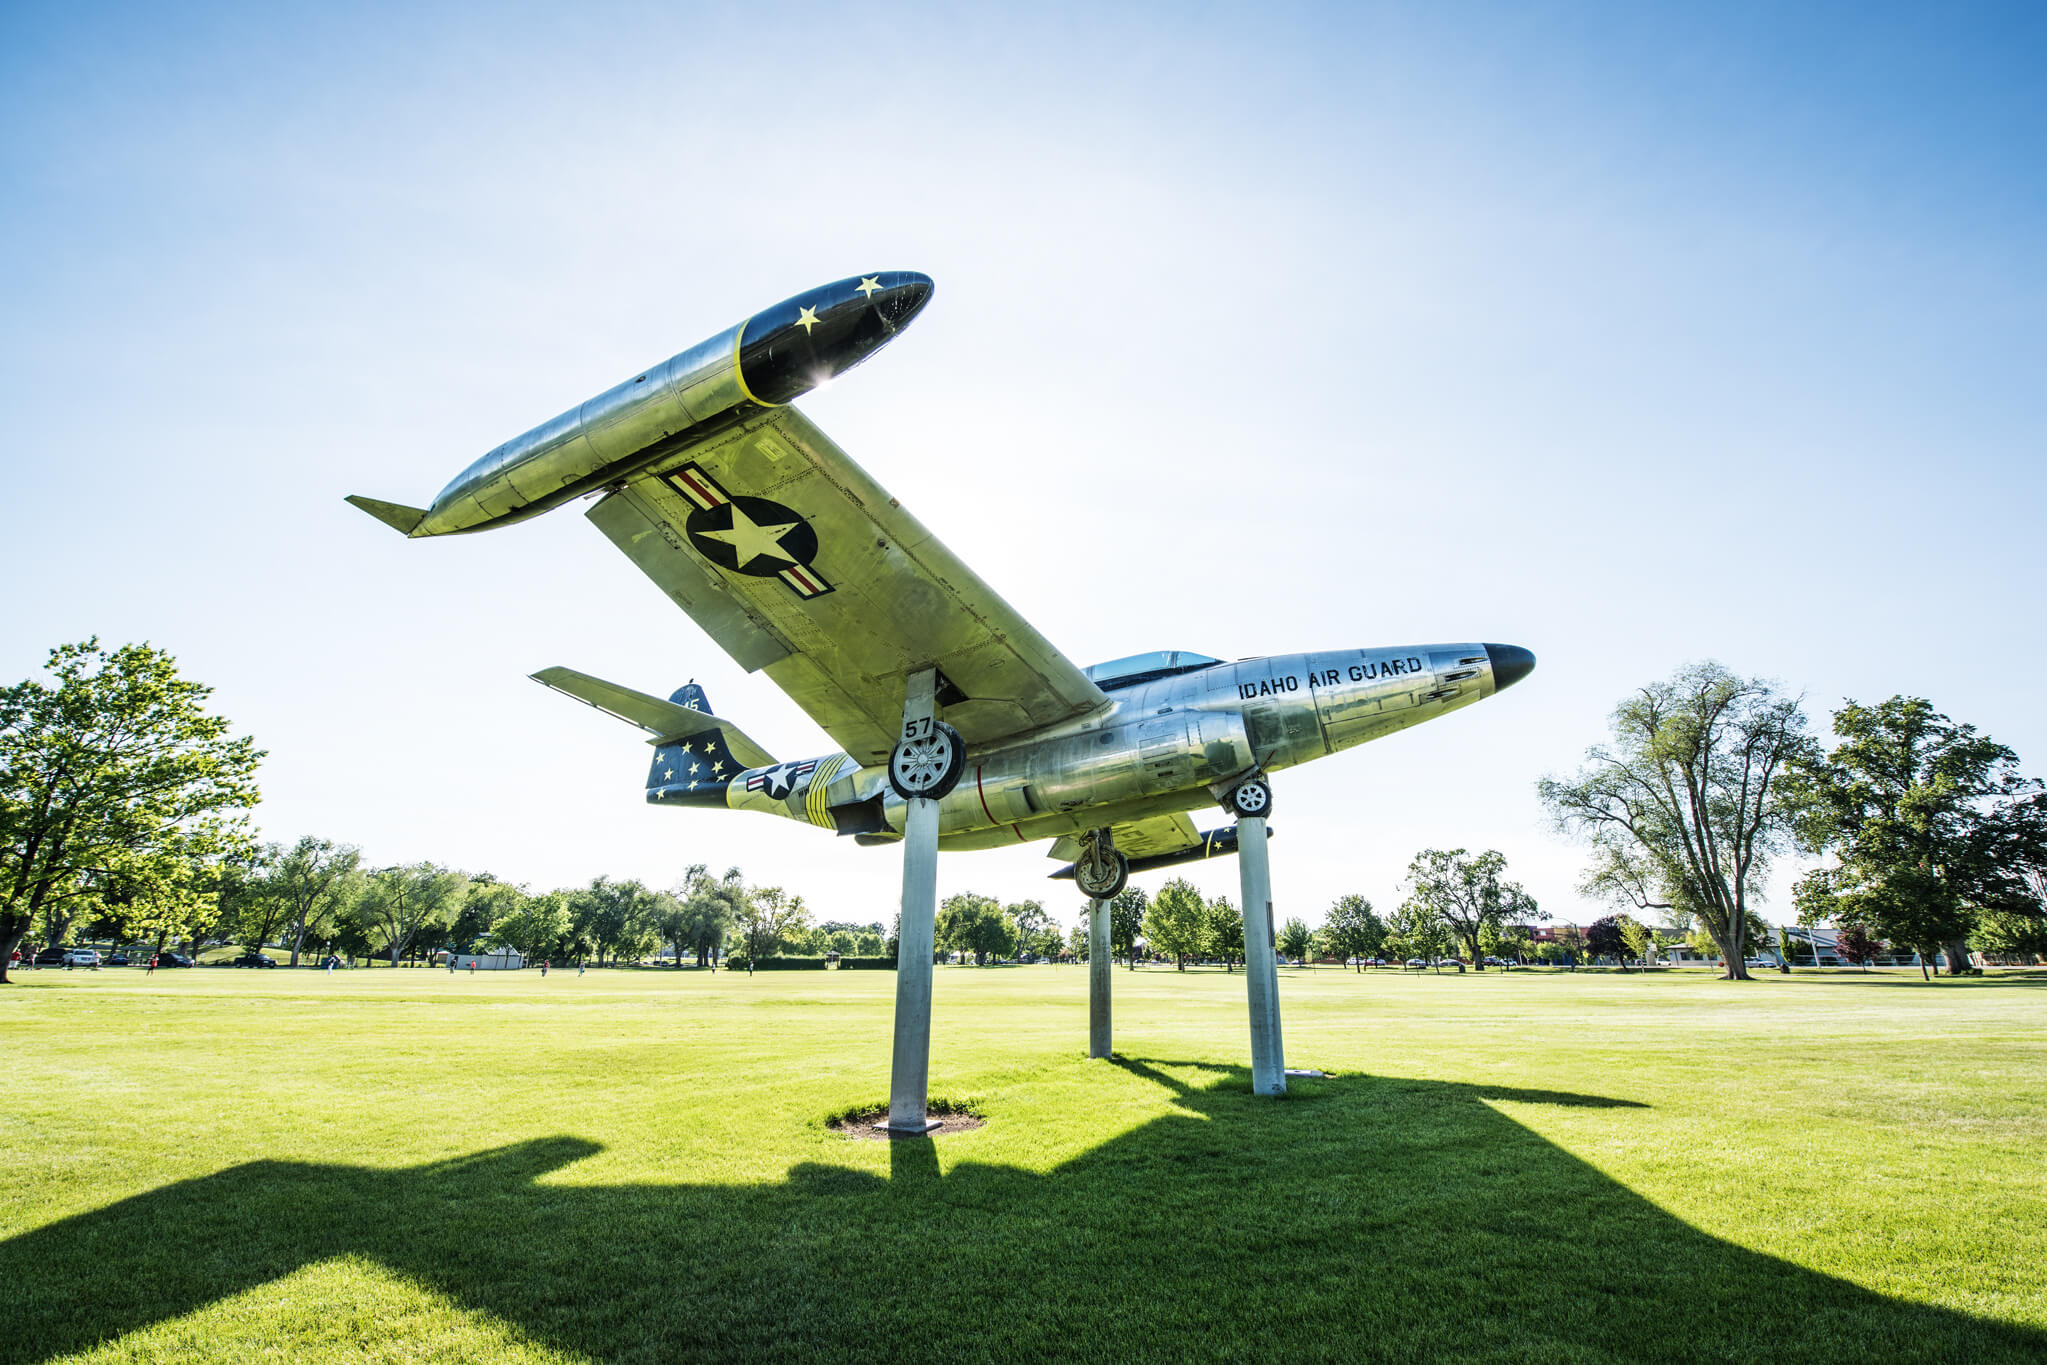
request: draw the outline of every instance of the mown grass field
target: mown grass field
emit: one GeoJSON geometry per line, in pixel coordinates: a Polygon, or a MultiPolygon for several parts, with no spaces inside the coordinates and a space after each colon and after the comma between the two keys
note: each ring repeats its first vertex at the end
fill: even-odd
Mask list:
{"type": "Polygon", "coordinates": [[[1924,984],[1913,974],[1802,974],[1734,987],[1702,976],[1281,974],[1289,1063],[1330,1070],[1276,1103],[1248,1095],[1243,978],[1218,971],[1116,973],[1118,1063],[1087,1062],[1084,968],[940,969],[932,1092],[976,1106],[988,1125],[928,1142],[851,1142],[825,1127],[832,1115],[886,1099],[892,973],[521,972],[39,972],[0,992],[0,1137],[9,1197],[0,1204],[0,1359],[365,1361],[778,1359],[2047,1360],[2047,976],[1924,984]]]}

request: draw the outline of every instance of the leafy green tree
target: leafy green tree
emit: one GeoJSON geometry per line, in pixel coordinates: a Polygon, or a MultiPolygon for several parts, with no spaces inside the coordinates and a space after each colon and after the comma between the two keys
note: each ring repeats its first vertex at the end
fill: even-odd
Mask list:
{"type": "Polygon", "coordinates": [[[1505,856],[1494,849],[1473,858],[1462,848],[1451,850],[1424,850],[1415,857],[1408,870],[1409,901],[1435,915],[1447,930],[1467,947],[1474,967],[1485,970],[1478,937],[1489,928],[1496,929],[1510,921],[1525,922],[1548,918],[1519,884],[1504,880],[1505,856]]]}
{"type": "Polygon", "coordinates": [[[1299,963],[1306,960],[1312,947],[1313,934],[1308,925],[1298,917],[1291,917],[1283,926],[1278,936],[1278,944],[1282,952],[1292,961],[1299,963]]]}
{"type": "Polygon", "coordinates": [[[751,959],[762,960],[774,957],[781,952],[785,939],[794,931],[807,927],[810,915],[800,896],[794,896],[777,887],[756,888],[739,897],[735,912],[744,952],[751,959]]]}
{"type": "Polygon", "coordinates": [[[1617,918],[1621,938],[1629,955],[1646,965],[1653,940],[1650,930],[1632,917],[1624,915],[1617,918]]]}
{"type": "Polygon", "coordinates": [[[1199,890],[1184,878],[1175,878],[1165,884],[1151,900],[1143,920],[1144,936],[1154,954],[1174,960],[1177,970],[1184,971],[1186,960],[1202,953],[1208,930],[1207,905],[1199,890]]]}
{"type": "Polygon", "coordinates": [[[661,924],[674,909],[668,898],[635,880],[615,881],[602,875],[571,897],[572,914],[597,953],[599,965],[643,958],[659,944],[661,924]]]}
{"type": "MultiPolygon", "coordinates": [[[[2047,955],[2047,921],[2038,916],[2003,910],[1991,910],[1983,913],[1976,924],[1976,939],[1985,952],[2000,956],[2018,958],[2021,962],[2038,961],[2047,955]]],[[[1858,931],[1858,926],[1851,925],[1843,933],[1858,931]]]]}
{"type": "Polygon", "coordinates": [[[1090,960],[1091,945],[1089,932],[1085,926],[1076,926],[1069,933],[1066,945],[1066,951],[1075,961],[1084,963],[1090,960]]]}
{"type": "Polygon", "coordinates": [[[211,865],[251,843],[244,813],[259,800],[253,776],[263,755],[249,738],[230,738],[227,721],[204,710],[211,689],[180,677],[172,657],[143,643],[108,651],[91,639],[52,650],[45,667],[53,682],[29,679],[0,691],[0,983],[13,950],[32,925],[42,922],[59,942],[73,917],[96,915],[112,902],[124,906],[123,921],[135,934],[174,931],[204,916],[211,865]]]}
{"type": "Polygon", "coordinates": [[[1134,971],[1137,945],[1148,909],[1148,899],[1142,889],[1128,884],[1123,891],[1109,901],[1111,947],[1114,954],[1123,957],[1129,969],[1134,971]]]}
{"type": "Polygon", "coordinates": [[[1332,955],[1342,959],[1357,959],[1359,972],[1365,960],[1378,955],[1384,947],[1388,931],[1386,924],[1376,913],[1370,900],[1353,892],[1338,898],[1329,909],[1323,933],[1332,955]]]}
{"type": "Polygon", "coordinates": [[[1389,946],[1397,956],[1407,959],[1419,958],[1436,965],[1449,946],[1450,938],[1439,917],[1426,905],[1408,897],[1394,912],[1390,924],[1389,946]]]}
{"type": "Polygon", "coordinates": [[[290,850],[282,852],[273,863],[270,879],[287,912],[284,939],[290,943],[290,965],[297,966],[308,937],[318,938],[359,891],[357,875],[361,852],[355,847],[308,835],[299,839],[290,850]]]}
{"type": "Polygon", "coordinates": [[[273,876],[277,861],[284,855],[281,847],[273,842],[249,851],[248,855],[223,859],[219,865],[216,894],[220,908],[219,923],[225,932],[250,953],[259,953],[271,943],[288,916],[288,904],[279,894],[273,876]]]}
{"type": "Polygon", "coordinates": [[[2013,751],[1938,712],[1924,699],[1895,696],[1872,707],[1850,701],[1832,717],[1838,744],[1827,754],[1807,754],[1796,768],[1794,791],[1800,841],[1811,851],[1833,853],[1837,866],[1815,869],[1799,882],[1795,895],[1800,922],[1860,924],[1875,936],[1909,946],[1929,963],[1938,949],[1947,951],[1951,974],[1969,970],[1967,941],[1984,909],[2016,910],[2026,902],[2021,868],[2009,861],[2013,845],[2026,837],[2041,785],[2019,775],[2013,751]]]}
{"type": "Polygon", "coordinates": [[[1013,951],[1017,941],[1017,928],[994,898],[967,892],[948,897],[940,906],[934,928],[935,944],[943,950],[972,954],[977,965],[986,965],[990,956],[1003,956],[1013,951]]]}
{"type": "Polygon", "coordinates": [[[675,947],[677,963],[680,967],[684,950],[694,950],[698,967],[705,967],[733,931],[739,919],[739,907],[745,893],[740,868],[729,868],[722,878],[712,876],[705,864],[689,865],[681,883],[669,893],[661,931],[675,947]]]}
{"type": "Polygon", "coordinates": [[[1015,927],[1018,952],[1051,956],[1057,954],[1060,937],[1060,928],[1038,900],[1025,900],[1006,907],[1006,914],[1015,927]]]}
{"type": "Polygon", "coordinates": [[[1588,749],[1586,766],[1569,779],[1543,778],[1537,792],[1560,830],[1588,841],[1594,856],[1583,887],[1591,895],[1633,908],[1668,910],[1704,924],[1722,950],[1728,979],[1745,980],[1751,904],[1768,871],[1770,858],[1789,842],[1793,817],[1785,779],[1787,770],[1815,752],[1798,699],[1780,696],[1765,680],[1739,678],[1715,662],[1688,665],[1668,680],[1649,684],[1621,703],[1611,716],[1612,742],[1588,749]]]}
{"type": "Polygon", "coordinates": [[[1226,966],[1226,971],[1233,972],[1235,963],[1243,961],[1245,952],[1244,925],[1242,914],[1228,897],[1217,897],[1207,903],[1206,916],[1205,951],[1222,958],[1226,966]]]}
{"type": "Polygon", "coordinates": [[[366,939],[379,954],[387,954],[393,968],[422,931],[450,923],[467,893],[469,879],[463,874],[429,862],[384,868],[370,873],[350,914],[366,939]]]}
{"type": "Polygon", "coordinates": [[[489,935],[492,940],[517,950],[525,960],[537,962],[561,956],[560,946],[570,929],[569,893],[557,890],[538,894],[527,893],[522,888],[499,883],[489,889],[495,901],[489,935]]]}

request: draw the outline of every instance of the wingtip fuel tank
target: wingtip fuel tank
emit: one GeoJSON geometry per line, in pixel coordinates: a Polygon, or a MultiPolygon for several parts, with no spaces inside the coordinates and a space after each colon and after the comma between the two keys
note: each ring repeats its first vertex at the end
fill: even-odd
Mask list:
{"type": "Polygon", "coordinates": [[[934,287],[930,277],[911,271],[881,271],[820,286],[768,308],[490,451],[457,476],[425,511],[357,496],[348,501],[414,538],[484,530],[534,517],[763,412],[781,406],[861,363],[896,336],[928,302],[934,287]]]}

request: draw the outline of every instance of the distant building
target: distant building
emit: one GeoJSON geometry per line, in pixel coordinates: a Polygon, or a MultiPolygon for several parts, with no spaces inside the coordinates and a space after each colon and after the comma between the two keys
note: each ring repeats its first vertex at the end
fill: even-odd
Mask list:
{"type": "Polygon", "coordinates": [[[517,950],[509,948],[495,948],[482,953],[457,953],[453,955],[453,966],[457,971],[477,970],[518,970],[525,965],[523,957],[517,950]]]}

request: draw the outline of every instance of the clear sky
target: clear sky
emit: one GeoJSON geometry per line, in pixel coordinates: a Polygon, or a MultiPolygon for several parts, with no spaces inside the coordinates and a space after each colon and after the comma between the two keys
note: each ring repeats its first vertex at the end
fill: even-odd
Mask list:
{"type": "MultiPolygon", "coordinates": [[[[2047,768],[2040,629],[2047,370],[2047,11],[2038,6],[1445,4],[1293,6],[350,6],[9,6],[0,17],[0,400],[8,417],[0,677],[27,676],[52,644],[90,635],[164,645],[265,748],[263,832],[346,838],[375,862],[430,858],[547,887],[610,873],[665,885],[698,860],[800,891],[822,918],[888,919],[900,858],[764,817],[648,809],[637,733],[525,680],[560,663],[664,695],[688,676],[779,755],[832,746],[764,677],[744,675],[571,508],[488,535],[409,543],[340,501],[350,492],[421,505],[477,454],[758,309],[817,283],[889,267],[932,274],[936,298],[899,343],[802,407],[1078,663],[1170,647],[1228,657],[1374,644],[1490,640],[1529,646],[1542,663],[1524,684],[1448,719],[1277,777],[1273,868],[1278,913],[1310,919],[1348,890],[1390,906],[1407,860],[1423,846],[1495,847],[1556,918],[1584,922],[1576,851],[1546,831],[1533,782],[1573,765],[1626,689],[1704,656],[1804,691],[1817,724],[1840,699],[1922,694],[2047,768]]],[[[1070,924],[1080,902],[1034,849],[944,856],[940,890],[1041,897],[1070,924]]],[[[1229,862],[1195,871],[1208,891],[1236,893],[1229,862]]]]}

